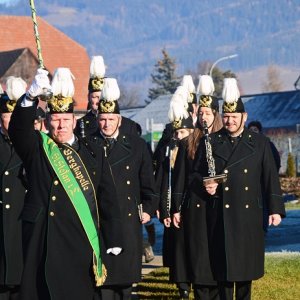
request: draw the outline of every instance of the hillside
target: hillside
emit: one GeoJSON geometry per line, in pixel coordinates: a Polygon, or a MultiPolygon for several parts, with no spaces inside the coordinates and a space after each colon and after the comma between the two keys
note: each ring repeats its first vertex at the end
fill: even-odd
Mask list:
{"type": "MultiPolygon", "coordinates": [[[[283,77],[284,89],[290,89],[300,73],[299,51],[300,47],[300,24],[299,20],[300,10],[299,0],[184,0],[161,1],[109,0],[94,1],[88,0],[45,0],[36,2],[37,13],[51,24],[55,26],[86,47],[90,55],[103,55],[108,68],[107,73],[111,76],[115,76],[124,83],[130,86],[136,85],[143,86],[146,93],[154,63],[161,57],[161,49],[165,47],[178,64],[178,74],[182,74],[188,69],[194,69],[198,62],[205,61],[214,61],[221,57],[237,53],[238,58],[221,62],[220,68],[230,69],[246,78],[248,73],[273,63],[279,66],[286,73],[283,77]]],[[[0,5],[1,14],[31,15],[28,0],[6,0],[11,6],[0,5]]],[[[253,82],[251,86],[251,92],[260,92],[254,88],[260,89],[260,82],[253,82]]],[[[248,86],[243,86],[243,90],[248,94],[248,86]]]]}

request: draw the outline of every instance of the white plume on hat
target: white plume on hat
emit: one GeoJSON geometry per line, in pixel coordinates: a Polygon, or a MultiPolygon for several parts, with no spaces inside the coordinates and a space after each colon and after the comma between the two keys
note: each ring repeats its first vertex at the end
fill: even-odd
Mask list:
{"type": "Polygon", "coordinates": [[[10,76],[7,78],[6,85],[6,92],[10,100],[14,100],[16,101],[24,94],[25,94],[27,86],[26,82],[21,78],[19,77],[10,76]]]}
{"type": "Polygon", "coordinates": [[[188,102],[192,102],[193,100],[193,98],[191,94],[194,93],[195,93],[195,86],[191,75],[184,75],[181,82],[181,86],[182,86],[186,87],[189,93],[188,102]]]}
{"type": "Polygon", "coordinates": [[[237,81],[235,78],[225,78],[224,80],[224,84],[222,93],[222,97],[224,101],[228,103],[232,103],[238,101],[239,97],[240,97],[240,93],[238,88],[237,81]]]}
{"type": "Polygon", "coordinates": [[[188,106],[188,101],[189,93],[186,87],[182,86],[179,86],[176,90],[172,97],[170,102],[170,106],[168,114],[169,119],[172,123],[174,120],[178,120],[184,118],[188,118],[189,114],[187,110],[188,106]]]}
{"type": "Polygon", "coordinates": [[[188,102],[189,92],[187,88],[183,86],[178,86],[176,90],[171,99],[171,102],[181,102],[186,109],[188,108],[188,102]]]}
{"type": "Polygon", "coordinates": [[[73,79],[75,79],[69,68],[57,68],[54,73],[54,75],[51,83],[53,95],[56,96],[60,94],[64,97],[73,97],[75,92],[74,84],[73,83],[73,79]]]}
{"type": "Polygon", "coordinates": [[[120,90],[116,79],[114,78],[105,78],[102,93],[102,98],[106,101],[114,101],[119,99],[120,97],[120,90]]]}
{"type": "Polygon", "coordinates": [[[4,92],[2,88],[2,85],[0,83],[0,94],[3,94],[4,92]]]}
{"type": "Polygon", "coordinates": [[[168,115],[170,122],[172,122],[176,120],[185,119],[189,117],[189,115],[187,111],[182,104],[183,103],[177,102],[172,102],[174,103],[170,103],[170,108],[168,114],[168,115]]]}
{"type": "Polygon", "coordinates": [[[195,93],[195,86],[191,75],[184,75],[183,77],[180,85],[186,87],[188,89],[189,93],[195,93]]]}
{"type": "Polygon", "coordinates": [[[90,78],[98,77],[103,78],[105,74],[105,70],[104,60],[102,56],[93,56],[91,60],[90,69],[90,78]]]}
{"type": "Polygon", "coordinates": [[[207,75],[199,75],[199,82],[197,88],[197,94],[208,96],[213,96],[214,90],[215,92],[215,87],[211,76],[207,75]]]}

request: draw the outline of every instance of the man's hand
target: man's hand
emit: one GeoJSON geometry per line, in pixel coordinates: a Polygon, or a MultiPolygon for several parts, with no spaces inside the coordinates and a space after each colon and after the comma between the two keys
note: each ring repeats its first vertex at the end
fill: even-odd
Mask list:
{"type": "Polygon", "coordinates": [[[30,87],[26,93],[26,95],[29,99],[33,99],[39,96],[44,93],[44,89],[51,90],[51,87],[50,82],[48,76],[48,71],[47,71],[43,69],[39,68],[32,83],[30,87]]]}
{"type": "Polygon", "coordinates": [[[280,215],[278,214],[272,214],[274,215],[270,215],[269,218],[269,226],[274,225],[274,226],[278,226],[281,222],[281,220],[282,220],[280,215]]]}
{"type": "Polygon", "coordinates": [[[174,213],[173,216],[173,223],[176,228],[180,228],[181,219],[181,215],[179,211],[178,213],[174,213]]]}
{"type": "Polygon", "coordinates": [[[218,186],[218,183],[213,180],[208,180],[210,181],[204,181],[203,183],[205,187],[208,194],[213,195],[215,194],[218,186]]]}
{"type": "Polygon", "coordinates": [[[149,214],[145,212],[142,213],[142,218],[141,223],[144,224],[150,221],[151,218],[149,214]]]}
{"type": "Polygon", "coordinates": [[[166,217],[163,221],[166,228],[167,226],[169,228],[171,224],[171,218],[169,217],[167,219],[166,217]]]}

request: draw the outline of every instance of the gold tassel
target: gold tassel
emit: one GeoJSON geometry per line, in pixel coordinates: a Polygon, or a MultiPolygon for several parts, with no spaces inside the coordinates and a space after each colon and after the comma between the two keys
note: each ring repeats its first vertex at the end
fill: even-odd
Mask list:
{"type": "Polygon", "coordinates": [[[98,272],[97,265],[95,264],[93,264],[93,269],[95,276],[96,286],[98,287],[103,285],[107,277],[107,270],[104,265],[103,263],[102,266],[102,274],[100,277],[98,272]]]}

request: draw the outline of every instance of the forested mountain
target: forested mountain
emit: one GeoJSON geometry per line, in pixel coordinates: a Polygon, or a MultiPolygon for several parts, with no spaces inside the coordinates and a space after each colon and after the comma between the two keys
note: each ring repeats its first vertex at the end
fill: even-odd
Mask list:
{"type": "MultiPolygon", "coordinates": [[[[274,64],[291,68],[300,68],[299,50],[300,46],[300,0],[171,0],[167,1],[155,0],[150,1],[142,0],[42,0],[36,1],[37,14],[81,44],[85,46],[90,55],[103,55],[108,68],[107,75],[117,77],[124,83],[130,85],[142,83],[146,91],[149,85],[151,72],[156,61],[162,56],[161,51],[164,47],[177,61],[179,75],[183,74],[187,69],[195,69],[197,64],[202,61],[214,61],[221,57],[236,53],[238,57],[223,64],[225,68],[229,68],[235,72],[274,64]]],[[[28,0],[6,0],[0,7],[1,14],[26,15],[31,14],[28,0]]]]}

